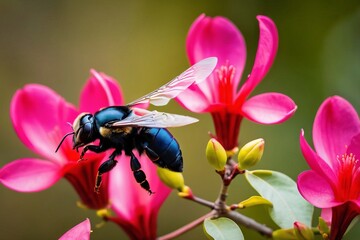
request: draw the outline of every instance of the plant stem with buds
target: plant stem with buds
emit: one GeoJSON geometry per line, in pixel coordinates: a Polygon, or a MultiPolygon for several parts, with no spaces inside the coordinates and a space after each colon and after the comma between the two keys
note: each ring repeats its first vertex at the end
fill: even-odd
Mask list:
{"type": "Polygon", "coordinates": [[[236,175],[244,173],[238,170],[237,163],[230,158],[227,162],[225,170],[216,172],[222,177],[222,182],[218,198],[214,203],[212,202],[196,196],[192,194],[183,198],[190,200],[199,204],[207,207],[211,209],[209,213],[178,229],[170,233],[160,237],[156,240],[166,240],[174,238],[179,236],[201,224],[206,218],[215,217],[215,218],[222,217],[226,217],[233,220],[240,225],[242,225],[250,229],[252,229],[258,232],[262,235],[271,238],[273,231],[272,229],[234,210],[238,208],[236,208],[226,205],[226,202],[228,194],[228,189],[231,182],[235,177],[236,175]]]}

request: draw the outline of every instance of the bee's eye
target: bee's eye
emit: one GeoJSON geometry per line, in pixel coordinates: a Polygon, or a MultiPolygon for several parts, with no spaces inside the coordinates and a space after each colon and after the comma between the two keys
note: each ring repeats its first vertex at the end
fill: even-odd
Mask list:
{"type": "Polygon", "coordinates": [[[77,137],[80,141],[84,143],[90,141],[92,137],[92,124],[89,122],[81,126],[81,127],[78,132],[77,137]]]}
{"type": "Polygon", "coordinates": [[[93,122],[92,115],[88,114],[85,115],[80,118],[80,122],[74,136],[74,141],[75,145],[86,144],[93,141],[93,122]]]}

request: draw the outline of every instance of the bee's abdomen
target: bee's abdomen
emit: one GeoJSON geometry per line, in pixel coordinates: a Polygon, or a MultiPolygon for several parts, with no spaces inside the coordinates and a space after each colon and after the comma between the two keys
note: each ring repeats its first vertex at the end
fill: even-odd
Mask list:
{"type": "Polygon", "coordinates": [[[159,159],[153,162],[161,167],[170,169],[170,170],[178,172],[182,172],[183,166],[183,160],[182,155],[179,144],[176,140],[168,130],[164,128],[148,128],[146,132],[148,141],[148,147],[154,151],[159,157],[159,159]]]}

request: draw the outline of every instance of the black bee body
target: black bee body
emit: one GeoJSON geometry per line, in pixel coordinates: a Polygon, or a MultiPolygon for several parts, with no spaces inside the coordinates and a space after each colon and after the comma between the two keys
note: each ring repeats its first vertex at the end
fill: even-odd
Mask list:
{"type": "MultiPolygon", "coordinates": [[[[179,144],[176,140],[168,130],[164,128],[143,128],[142,130],[144,135],[141,135],[146,138],[146,142],[149,149],[151,149],[158,154],[159,158],[158,160],[154,161],[158,166],[169,169],[176,172],[182,172],[183,164],[183,160],[182,155],[179,144]]],[[[150,158],[149,154],[147,154],[150,158]]]]}
{"type": "Polygon", "coordinates": [[[199,121],[191,117],[155,111],[150,111],[137,108],[140,104],[151,104],[157,106],[164,106],[172,99],[176,97],[193,84],[198,84],[209,76],[217,64],[217,58],[210,57],[195,64],[163,86],[125,106],[113,106],[102,109],[93,114],[87,113],[81,113],[74,121],[72,125],[73,131],[65,135],[55,151],[56,153],[67,136],[73,135],[73,148],[77,150],[81,147],[83,147],[80,157],[81,161],[88,150],[96,153],[100,153],[110,149],[115,149],[108,159],[99,166],[95,186],[95,190],[97,193],[101,183],[103,174],[111,170],[118,163],[114,158],[123,152],[130,157],[130,166],[138,183],[150,193],[152,193],[145,174],[141,169],[141,164],[132,151],[136,150],[141,154],[145,153],[151,161],[160,167],[178,172],[182,172],[183,160],[181,151],[177,141],[166,128],[171,127],[180,127],[199,121]],[[99,145],[91,145],[95,140],[99,140],[99,145]]]}
{"type": "MultiPolygon", "coordinates": [[[[109,159],[100,166],[95,187],[96,192],[100,186],[102,174],[111,170],[116,164],[115,157],[123,152],[130,157],[130,165],[136,180],[142,187],[151,193],[150,187],[145,174],[141,169],[141,164],[132,152],[135,148],[141,155],[145,152],[151,161],[160,167],[169,169],[178,172],[182,172],[183,162],[182,155],[179,144],[169,131],[165,128],[147,127],[124,126],[118,127],[113,127],[112,123],[124,120],[132,114],[132,110],[126,106],[112,106],[100,110],[93,115],[88,114],[81,115],[79,119],[81,129],[88,125],[88,130],[83,131],[79,131],[79,135],[84,134],[87,141],[91,140],[100,139],[99,145],[86,145],[81,154],[81,159],[88,150],[99,153],[112,148],[114,150],[109,159]]],[[[85,140],[81,140],[81,144],[76,144],[76,139],[81,136],[74,135],[75,149],[83,144],[85,140]]]]}

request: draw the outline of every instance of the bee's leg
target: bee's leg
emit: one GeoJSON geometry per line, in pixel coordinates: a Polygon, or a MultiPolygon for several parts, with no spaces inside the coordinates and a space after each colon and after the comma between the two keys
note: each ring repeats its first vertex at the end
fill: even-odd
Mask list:
{"type": "Polygon", "coordinates": [[[94,192],[99,193],[99,189],[101,185],[102,181],[102,175],[107,172],[108,172],[114,168],[116,166],[117,162],[115,159],[116,155],[120,154],[119,153],[116,149],[110,156],[109,159],[102,163],[99,168],[97,173],[95,183],[94,192]]]}
{"type": "Polygon", "coordinates": [[[147,156],[148,156],[151,161],[156,162],[158,159],[159,161],[159,155],[157,153],[147,146],[145,146],[143,147],[147,156]]]}
{"type": "Polygon", "coordinates": [[[135,154],[131,153],[130,165],[134,175],[135,179],[140,185],[143,188],[149,192],[149,194],[153,194],[154,193],[150,190],[150,186],[149,183],[146,179],[146,175],[145,174],[141,169],[141,165],[139,161],[134,155],[135,154]]]}
{"type": "Polygon", "coordinates": [[[145,144],[142,147],[144,150],[148,158],[155,164],[160,167],[165,168],[170,168],[168,169],[173,170],[161,159],[160,158],[160,157],[155,151],[150,148],[145,144]]]}
{"type": "Polygon", "coordinates": [[[85,154],[87,151],[91,151],[96,153],[100,153],[105,151],[109,149],[110,147],[109,145],[105,144],[104,144],[100,142],[100,145],[99,146],[95,145],[86,145],[83,149],[80,155],[80,161],[84,159],[83,158],[85,154]]]}

